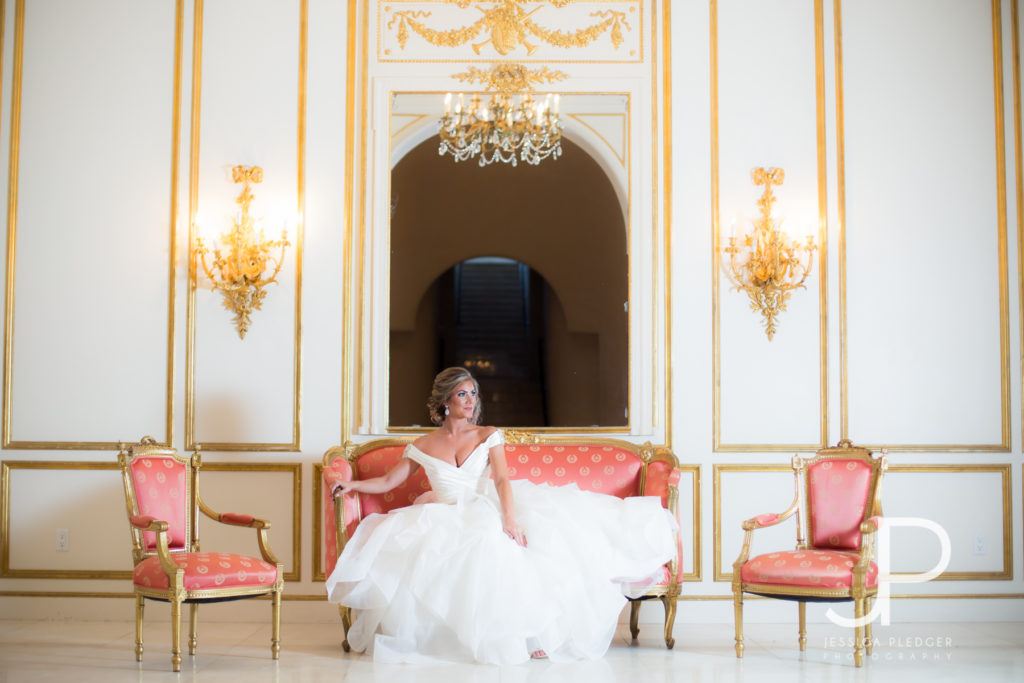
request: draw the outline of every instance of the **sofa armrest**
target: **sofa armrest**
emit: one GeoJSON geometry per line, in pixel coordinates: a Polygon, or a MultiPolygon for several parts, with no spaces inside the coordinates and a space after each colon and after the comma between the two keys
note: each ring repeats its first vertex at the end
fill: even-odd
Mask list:
{"type": "Polygon", "coordinates": [[[351,535],[361,519],[361,507],[358,494],[353,492],[347,495],[333,494],[334,488],[340,483],[354,480],[352,464],[343,458],[336,458],[323,470],[322,481],[325,507],[323,521],[325,532],[325,568],[329,573],[351,535]],[[337,504],[342,500],[342,506],[337,504]]]}
{"type": "Polygon", "coordinates": [[[663,507],[670,511],[677,524],[676,537],[676,557],[668,564],[675,583],[681,583],[683,571],[682,526],[679,522],[678,511],[678,485],[681,478],[682,471],[663,460],[655,460],[648,464],[642,494],[646,496],[656,496],[660,498],[663,507]]]}

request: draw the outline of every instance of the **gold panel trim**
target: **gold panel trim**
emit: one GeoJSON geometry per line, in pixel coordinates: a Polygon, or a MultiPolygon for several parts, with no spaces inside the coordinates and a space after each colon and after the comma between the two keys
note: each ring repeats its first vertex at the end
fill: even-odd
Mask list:
{"type": "Polygon", "coordinates": [[[323,563],[323,530],[322,517],[323,513],[322,494],[322,476],[324,467],[323,463],[313,463],[312,493],[312,580],[315,582],[326,581],[326,576],[323,563]]]}
{"type": "MultiPolygon", "coordinates": [[[[23,82],[23,64],[25,0],[17,0],[15,7],[15,26],[12,82],[8,201],[7,206],[6,281],[4,305],[4,333],[2,417],[0,421],[0,441],[3,449],[38,450],[117,450],[117,442],[14,440],[13,435],[13,340],[15,297],[15,285],[20,147],[21,101],[23,82]]],[[[173,109],[172,122],[171,181],[169,199],[168,314],[167,350],[165,394],[165,439],[161,445],[170,444],[173,439],[174,407],[174,366],[176,251],[178,214],[177,201],[180,154],[180,122],[184,0],[175,0],[173,109]]],[[[6,6],[5,2],[0,7],[0,55],[3,55],[6,6]]]]}
{"type": "MultiPolygon", "coordinates": [[[[721,472],[730,472],[793,473],[793,468],[788,465],[735,465],[713,464],[713,536],[714,540],[713,557],[713,582],[731,582],[733,573],[722,572],[721,546],[722,532],[721,503],[721,472]]],[[[788,504],[783,500],[782,505],[788,504]]],[[[728,599],[732,599],[731,594],[728,599]]]]}
{"type": "MultiPolygon", "coordinates": [[[[1024,270],[1019,265],[1024,262],[1024,204],[1024,153],[1022,147],[1022,122],[1021,87],[1021,62],[1019,0],[1011,0],[1011,35],[1013,106],[1014,154],[1016,212],[1017,238],[1019,339],[1024,339],[1024,274],[1024,270]]],[[[1024,379],[1024,345],[1020,345],[1018,359],[1021,369],[1021,378],[1024,379]]],[[[1024,389],[1022,389],[1021,402],[1022,429],[1024,429],[1024,389]]]]}
{"type": "MultiPolygon", "coordinates": [[[[1001,0],[992,0],[993,75],[994,85],[998,261],[1000,327],[1001,444],[909,444],[883,445],[891,452],[1007,452],[1011,450],[1010,438],[1009,325],[1005,151],[1003,89],[1001,0]]],[[[842,0],[834,0],[835,83],[836,103],[838,237],[840,360],[840,439],[849,439],[848,351],[846,227],[846,197],[842,40],[842,0]]],[[[1020,134],[1018,97],[1019,83],[1019,56],[1015,51],[1014,68],[1016,141],[1020,134]]],[[[1021,203],[1020,152],[1017,144],[1018,235],[1020,235],[1021,203]]],[[[1017,29],[1014,25],[1013,43],[1016,51],[1017,29]]],[[[1011,11],[1015,15],[1017,0],[1012,0],[1011,11]]],[[[884,446],[864,444],[869,449],[879,449],[884,446]]]]}
{"type": "MultiPolygon", "coordinates": [[[[721,242],[719,138],[718,49],[718,0],[710,0],[710,84],[711,124],[710,128],[711,150],[712,310],[713,377],[712,384],[713,417],[713,453],[768,453],[802,451],[815,451],[826,446],[828,442],[828,350],[827,327],[828,295],[826,266],[828,239],[827,170],[825,114],[823,11],[823,0],[814,0],[814,33],[816,148],[818,204],[818,235],[819,355],[819,426],[820,442],[812,444],[730,444],[722,442],[721,431],[721,343],[720,268],[721,242]]],[[[716,551],[716,581],[718,559],[716,551]]]]}
{"type": "Polygon", "coordinates": [[[244,463],[212,462],[204,461],[201,469],[206,471],[235,472],[291,472],[293,481],[292,494],[293,498],[292,509],[292,554],[291,559],[292,569],[283,575],[284,580],[290,582],[301,581],[301,538],[302,522],[301,517],[302,487],[302,463],[244,463]]]}
{"type": "MultiPolygon", "coordinates": [[[[3,461],[0,465],[0,578],[67,579],[131,579],[132,569],[118,570],[88,569],[84,570],[14,569],[10,568],[10,534],[11,530],[10,489],[11,470],[71,470],[108,471],[117,472],[120,468],[116,462],[29,461],[3,461]]],[[[126,545],[125,565],[130,565],[130,557],[126,545]]]]}
{"type": "Polygon", "coordinates": [[[306,193],[305,184],[307,87],[308,67],[308,0],[299,0],[299,45],[298,62],[296,167],[297,211],[295,244],[293,373],[292,422],[291,442],[282,443],[213,442],[198,440],[195,433],[196,405],[196,317],[197,265],[191,247],[196,237],[195,220],[198,209],[201,87],[202,68],[203,0],[194,0],[191,136],[189,182],[189,284],[186,319],[185,450],[192,450],[198,447],[200,441],[204,450],[242,452],[296,452],[301,450],[301,410],[302,282],[306,193]]]}
{"type": "MultiPolygon", "coordinates": [[[[924,472],[957,473],[998,472],[1002,474],[1002,514],[1003,570],[999,572],[944,572],[932,581],[970,581],[1013,580],[1012,568],[1013,548],[1012,525],[1011,464],[969,464],[964,465],[890,465],[887,473],[915,473],[924,472]]],[[[717,465],[713,466],[713,486],[714,582],[728,582],[732,580],[732,572],[722,572],[721,543],[722,536],[721,501],[721,472],[781,472],[792,473],[792,467],[787,465],[717,465]]]]}
{"type": "MultiPolygon", "coordinates": [[[[1011,464],[971,464],[969,465],[889,465],[888,474],[900,473],[1000,473],[1002,480],[1002,529],[1003,567],[1001,571],[980,571],[955,572],[945,571],[932,581],[1000,581],[1013,579],[1012,489],[1011,476],[1011,464]]],[[[911,574],[911,572],[894,572],[894,574],[911,574]]]]}
{"type": "MultiPolygon", "coordinates": [[[[10,569],[10,471],[14,469],[39,470],[101,470],[120,471],[117,463],[89,461],[85,462],[65,461],[3,461],[0,465],[0,578],[92,579],[131,579],[132,570],[70,570],[10,569]]],[[[215,463],[205,462],[201,468],[208,471],[291,472],[293,478],[292,535],[292,570],[283,575],[285,581],[299,581],[301,574],[301,464],[279,463],[215,463]]]]}
{"type": "Polygon", "coordinates": [[[677,469],[692,476],[692,509],[693,527],[691,537],[692,541],[693,571],[684,573],[683,582],[702,582],[702,514],[701,491],[701,464],[686,465],[680,464],[677,469]]]}

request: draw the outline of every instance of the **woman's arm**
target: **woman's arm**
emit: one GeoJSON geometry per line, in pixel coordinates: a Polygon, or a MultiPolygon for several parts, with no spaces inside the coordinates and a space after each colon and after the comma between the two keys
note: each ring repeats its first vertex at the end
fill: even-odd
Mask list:
{"type": "Polygon", "coordinates": [[[499,444],[490,448],[489,455],[492,471],[492,476],[502,509],[504,531],[518,544],[523,547],[527,547],[527,540],[525,534],[515,521],[515,515],[513,495],[510,482],[503,444],[499,444]]]}
{"type": "Polygon", "coordinates": [[[357,492],[373,494],[384,493],[391,490],[405,481],[418,469],[419,464],[407,458],[403,458],[393,468],[383,475],[364,480],[352,480],[338,483],[332,490],[332,497],[339,492],[346,494],[350,492],[357,492]]]}

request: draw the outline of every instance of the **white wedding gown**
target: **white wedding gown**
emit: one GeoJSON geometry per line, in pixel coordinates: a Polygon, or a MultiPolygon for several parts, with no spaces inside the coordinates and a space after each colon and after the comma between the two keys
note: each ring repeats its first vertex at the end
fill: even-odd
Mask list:
{"type": "Polygon", "coordinates": [[[602,657],[609,646],[625,601],[622,584],[651,576],[675,553],[674,521],[656,497],[619,498],[580,490],[574,485],[555,487],[512,480],[516,518],[528,541],[522,548],[503,532],[500,503],[489,475],[489,449],[504,442],[497,430],[458,467],[425,454],[410,444],[402,455],[423,466],[437,502],[404,507],[363,519],[326,582],[329,600],[354,608],[348,639],[355,651],[372,650],[375,661],[408,662],[439,660],[509,664],[528,660],[531,650],[542,649],[554,660],[602,657]]]}

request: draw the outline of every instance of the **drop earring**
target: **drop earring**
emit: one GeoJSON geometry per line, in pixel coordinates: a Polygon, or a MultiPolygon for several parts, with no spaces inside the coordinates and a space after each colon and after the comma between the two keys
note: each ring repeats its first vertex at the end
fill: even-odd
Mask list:
{"type": "Polygon", "coordinates": [[[449,408],[446,404],[444,407],[444,412],[445,416],[449,415],[449,408]]]}

